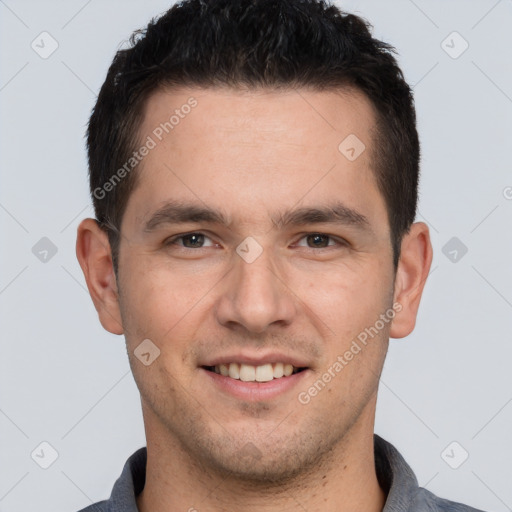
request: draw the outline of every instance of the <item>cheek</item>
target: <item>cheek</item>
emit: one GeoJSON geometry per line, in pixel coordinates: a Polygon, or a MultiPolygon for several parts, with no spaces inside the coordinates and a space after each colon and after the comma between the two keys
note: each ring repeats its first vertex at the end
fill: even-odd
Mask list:
{"type": "MultiPolygon", "coordinates": [[[[194,292],[193,288],[183,286],[179,279],[174,279],[167,273],[146,270],[133,273],[124,283],[121,307],[125,329],[125,337],[133,374],[142,394],[151,402],[151,397],[171,395],[181,387],[177,384],[189,375],[189,366],[182,361],[194,332],[194,326],[198,325],[196,314],[200,309],[194,307],[204,293],[194,292]],[[158,348],[158,356],[147,367],[138,360],[137,352],[141,353],[139,347],[143,341],[148,339],[158,348]]],[[[149,345],[150,358],[156,353],[156,349],[149,345]]]]}
{"type": "Polygon", "coordinates": [[[127,342],[136,343],[139,338],[143,339],[148,338],[154,340],[159,346],[161,341],[186,314],[191,308],[195,298],[191,288],[184,287],[180,278],[173,278],[171,274],[151,267],[143,262],[131,266],[132,270],[127,269],[121,283],[121,309],[123,317],[123,323],[127,329],[127,342]]]}
{"type": "Polygon", "coordinates": [[[297,294],[323,325],[322,331],[342,342],[348,342],[362,330],[375,322],[384,311],[389,307],[390,291],[388,280],[376,269],[359,267],[355,268],[347,266],[332,265],[330,269],[326,269],[312,277],[311,273],[306,274],[298,272],[294,280],[298,290],[297,294]]]}

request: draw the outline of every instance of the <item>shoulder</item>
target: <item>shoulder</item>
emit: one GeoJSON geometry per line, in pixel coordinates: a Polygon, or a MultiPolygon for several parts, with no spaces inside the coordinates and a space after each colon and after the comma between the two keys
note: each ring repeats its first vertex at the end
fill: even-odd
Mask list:
{"type": "Polygon", "coordinates": [[[485,512],[464,504],[452,501],[437,496],[423,487],[419,487],[417,479],[412,469],[408,464],[394,445],[374,433],[375,449],[375,461],[377,477],[381,486],[387,493],[387,499],[383,512],[485,512]]]}
{"type": "Polygon", "coordinates": [[[464,504],[448,500],[448,499],[441,498],[424,488],[418,488],[417,492],[411,504],[410,512],[485,512],[483,511],[464,504]]]}
{"type": "Polygon", "coordinates": [[[108,503],[107,499],[102,501],[98,502],[84,508],[78,511],[79,512],[108,512],[108,503]]]}

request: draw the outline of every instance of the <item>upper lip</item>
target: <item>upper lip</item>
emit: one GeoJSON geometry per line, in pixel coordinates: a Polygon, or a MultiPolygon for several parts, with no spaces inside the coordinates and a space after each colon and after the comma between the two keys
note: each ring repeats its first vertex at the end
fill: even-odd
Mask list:
{"type": "Polygon", "coordinates": [[[237,363],[255,366],[260,366],[265,364],[278,363],[290,364],[297,368],[303,368],[308,367],[308,364],[302,359],[296,356],[275,352],[271,352],[263,354],[252,354],[245,352],[240,352],[236,353],[210,357],[199,365],[202,366],[217,366],[221,364],[237,363]]]}

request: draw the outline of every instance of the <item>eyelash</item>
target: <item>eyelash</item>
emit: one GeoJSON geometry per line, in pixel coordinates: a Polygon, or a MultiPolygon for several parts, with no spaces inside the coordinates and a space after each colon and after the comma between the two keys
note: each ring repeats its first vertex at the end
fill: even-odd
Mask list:
{"type": "MultiPolygon", "coordinates": [[[[321,236],[326,237],[330,240],[334,241],[340,247],[347,247],[349,243],[342,239],[325,233],[317,232],[311,232],[303,235],[299,240],[300,241],[310,236],[318,235],[321,236]]],[[[210,240],[212,239],[207,235],[201,232],[190,232],[184,234],[175,236],[165,241],[164,244],[166,247],[176,245],[178,241],[193,235],[200,235],[210,240]]],[[[334,244],[326,247],[321,247],[317,248],[313,247],[303,246],[301,247],[317,252],[321,249],[331,249],[337,246],[334,244]]],[[[201,249],[204,249],[211,246],[204,247],[192,248],[181,246],[179,246],[180,249],[187,250],[197,251],[201,249]]]]}

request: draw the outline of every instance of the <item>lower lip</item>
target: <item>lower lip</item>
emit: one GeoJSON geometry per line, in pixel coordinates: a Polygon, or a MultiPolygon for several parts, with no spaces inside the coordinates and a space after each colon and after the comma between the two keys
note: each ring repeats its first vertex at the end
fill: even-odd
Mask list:
{"type": "Polygon", "coordinates": [[[217,386],[223,391],[232,396],[247,401],[258,401],[269,400],[287,392],[298,385],[305,377],[309,370],[304,370],[298,373],[293,374],[287,377],[283,377],[266,382],[246,382],[221,375],[202,368],[201,369],[212,381],[217,386]]]}

